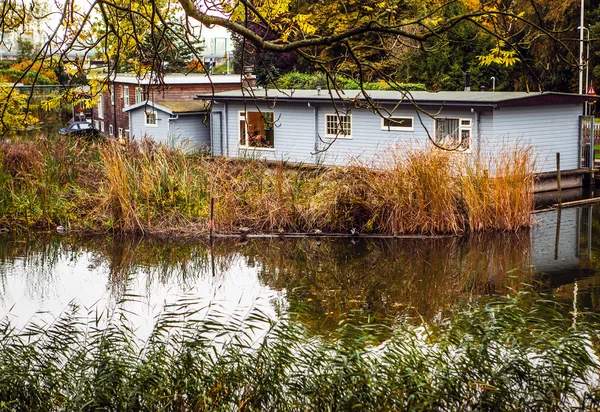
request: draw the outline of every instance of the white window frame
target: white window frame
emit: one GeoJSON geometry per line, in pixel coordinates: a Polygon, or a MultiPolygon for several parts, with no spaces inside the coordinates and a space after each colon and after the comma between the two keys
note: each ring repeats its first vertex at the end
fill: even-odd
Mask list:
{"type": "Polygon", "coordinates": [[[143,100],[143,88],[141,87],[136,87],[135,90],[135,104],[138,104],[142,102],[143,100]]]}
{"type": "MultiPolygon", "coordinates": [[[[260,114],[268,113],[272,113],[274,119],[275,113],[271,112],[260,111],[256,110],[257,111],[238,111],[238,143],[240,148],[256,150],[275,151],[275,130],[273,129],[273,147],[265,147],[255,146],[249,145],[248,138],[248,130],[247,113],[262,113],[260,114]],[[239,142],[241,134],[240,126],[239,126],[242,119],[245,123],[245,144],[240,144],[239,142]]],[[[276,126],[273,124],[273,128],[276,126]]]]}
{"type": "Polygon", "coordinates": [[[158,127],[158,112],[154,109],[147,107],[144,111],[144,125],[147,127],[158,127]],[[154,115],[155,121],[155,123],[148,123],[148,116],[150,115],[154,115]]]}
{"type": "Polygon", "coordinates": [[[123,103],[124,107],[128,107],[130,105],[129,98],[129,86],[123,86],[123,103]]]}
{"type": "Polygon", "coordinates": [[[118,138],[122,138],[123,136],[123,128],[119,127],[118,130],[118,138]]]}
{"type": "Polygon", "coordinates": [[[100,93],[98,100],[97,110],[98,112],[98,118],[100,119],[104,119],[103,97],[100,93]]]}
{"type": "Polygon", "coordinates": [[[99,120],[95,120],[93,121],[94,123],[94,128],[98,130],[99,130],[100,126],[100,124],[99,120]]]}
{"type": "Polygon", "coordinates": [[[414,131],[414,116],[397,116],[391,115],[387,116],[381,118],[381,130],[386,131],[414,131]],[[389,125],[391,126],[385,126],[385,121],[390,119],[409,119],[411,123],[411,126],[401,126],[399,122],[396,124],[399,124],[395,126],[389,125]]]}
{"type": "Polygon", "coordinates": [[[103,134],[105,130],[105,128],[104,121],[101,121],[100,124],[100,130],[103,134]]]}
{"type": "Polygon", "coordinates": [[[111,123],[109,126],[109,136],[113,136],[113,126],[111,123]]]}
{"type": "Polygon", "coordinates": [[[325,137],[327,138],[348,139],[352,139],[352,115],[350,111],[345,112],[347,113],[326,113],[324,116],[325,137]],[[343,124],[345,117],[349,118],[349,134],[341,134],[339,130],[339,123],[342,122],[343,124]],[[338,124],[338,131],[335,133],[328,133],[329,129],[328,124],[333,121],[338,124]]]}
{"type": "Polygon", "coordinates": [[[111,103],[112,106],[115,106],[116,96],[116,86],[117,85],[113,84],[109,91],[111,103]]]}
{"type": "Polygon", "coordinates": [[[458,120],[458,135],[462,136],[463,132],[469,132],[468,145],[466,149],[460,149],[460,147],[446,147],[451,151],[459,153],[472,153],[473,131],[473,119],[469,118],[451,117],[441,117],[437,118],[434,118],[434,128],[433,126],[434,134],[434,140],[437,144],[441,144],[445,148],[446,148],[443,142],[438,142],[437,129],[437,121],[458,120]]]}

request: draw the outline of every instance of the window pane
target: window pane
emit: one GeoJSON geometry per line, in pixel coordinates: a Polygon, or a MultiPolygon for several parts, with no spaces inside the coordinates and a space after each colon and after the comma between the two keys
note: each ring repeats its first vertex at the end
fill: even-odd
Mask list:
{"type": "Polygon", "coordinates": [[[157,123],[157,113],[155,112],[147,112],[146,115],[146,124],[149,125],[156,125],[157,123]]]}
{"type": "Polygon", "coordinates": [[[435,119],[435,143],[449,150],[465,151],[470,150],[471,134],[471,119],[435,119]]]}
{"type": "Polygon", "coordinates": [[[326,115],[326,135],[331,137],[344,136],[351,136],[351,115],[334,115],[326,115]]]}
{"type": "Polygon", "coordinates": [[[449,148],[456,147],[458,144],[459,134],[459,119],[436,119],[436,125],[435,138],[436,142],[444,147],[449,148]]]}
{"type": "Polygon", "coordinates": [[[274,148],[274,131],[273,112],[247,112],[246,116],[247,126],[247,141],[248,146],[255,147],[274,148]]]}
{"type": "Polygon", "coordinates": [[[412,128],[413,126],[413,119],[409,117],[389,117],[383,119],[383,123],[385,128],[412,128]]]}
{"type": "Polygon", "coordinates": [[[246,124],[245,120],[240,120],[239,125],[239,129],[240,133],[239,137],[240,139],[239,143],[241,146],[245,146],[246,144],[246,124]]]}

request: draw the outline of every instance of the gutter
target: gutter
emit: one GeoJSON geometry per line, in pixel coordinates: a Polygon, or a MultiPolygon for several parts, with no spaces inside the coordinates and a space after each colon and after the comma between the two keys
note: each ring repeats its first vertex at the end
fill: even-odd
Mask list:
{"type": "MultiPolygon", "coordinates": [[[[434,106],[471,107],[485,108],[490,107],[495,109],[500,105],[496,102],[473,102],[433,101],[429,100],[425,101],[412,101],[408,99],[399,100],[387,99],[372,99],[374,103],[381,104],[401,105],[434,106]]],[[[305,98],[283,97],[265,98],[255,97],[252,102],[262,102],[272,105],[278,102],[307,103],[325,103],[332,102],[349,104],[353,104],[358,100],[353,98],[332,98],[328,97],[320,98],[305,98]]],[[[219,100],[236,102],[245,100],[240,96],[218,96],[219,100]]],[[[202,95],[198,95],[195,99],[203,100],[202,95]]],[[[359,102],[364,102],[367,100],[362,99],[358,99],[359,102]]]]}

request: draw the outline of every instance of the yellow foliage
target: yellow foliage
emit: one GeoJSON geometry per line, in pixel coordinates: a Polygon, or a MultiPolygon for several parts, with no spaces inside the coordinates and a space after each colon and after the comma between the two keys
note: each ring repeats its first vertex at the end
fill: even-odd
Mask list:
{"type": "Polygon", "coordinates": [[[315,34],[317,30],[317,27],[316,27],[309,22],[312,20],[312,16],[308,14],[297,14],[293,19],[298,25],[298,26],[303,33],[309,35],[315,34]]]}
{"type": "Polygon", "coordinates": [[[488,66],[494,63],[506,66],[512,66],[521,60],[516,56],[516,50],[502,50],[500,44],[490,50],[490,51],[487,55],[477,56],[480,66],[488,66]]]}
{"type": "Polygon", "coordinates": [[[9,86],[0,86],[0,112],[2,119],[0,123],[0,133],[2,134],[18,128],[23,128],[35,123],[39,120],[28,112],[28,96],[20,93],[9,86]]]}
{"type": "Polygon", "coordinates": [[[44,76],[54,83],[58,83],[58,79],[54,70],[49,67],[47,63],[43,65],[41,61],[32,62],[31,60],[24,60],[11,66],[11,69],[22,71],[28,70],[33,73],[39,72],[40,75],[44,76]]]}

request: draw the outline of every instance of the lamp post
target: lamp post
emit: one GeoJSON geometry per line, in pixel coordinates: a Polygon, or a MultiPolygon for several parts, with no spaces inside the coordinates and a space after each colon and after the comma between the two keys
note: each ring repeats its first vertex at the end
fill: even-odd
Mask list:
{"type": "MultiPolygon", "coordinates": [[[[577,27],[583,35],[584,29],[586,33],[585,43],[586,41],[586,47],[585,62],[583,62],[583,44],[582,42],[581,47],[582,53],[580,59],[580,90],[580,94],[587,94],[589,85],[589,57],[590,37],[590,33],[588,27],[577,27]],[[583,68],[585,65],[585,83],[583,83],[583,68]]],[[[584,115],[588,115],[588,105],[586,101],[584,115]]]]}

